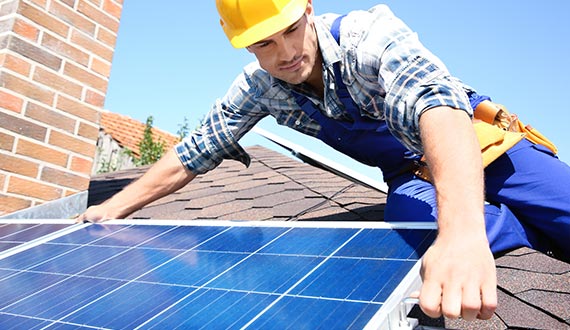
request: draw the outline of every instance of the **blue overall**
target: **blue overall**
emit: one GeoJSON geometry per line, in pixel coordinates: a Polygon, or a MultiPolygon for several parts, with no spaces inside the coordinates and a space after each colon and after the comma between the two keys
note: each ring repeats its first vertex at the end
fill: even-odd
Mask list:
{"type": "MultiPolygon", "coordinates": [[[[527,246],[542,251],[557,251],[564,258],[570,258],[570,167],[561,161],[547,149],[526,140],[522,140],[485,169],[486,200],[485,211],[486,229],[491,249],[495,253],[523,246],[527,246]]],[[[354,102],[341,78],[340,63],[336,62],[334,68],[337,94],[350,118],[345,121],[333,119],[326,116],[304,95],[294,92],[297,102],[304,112],[320,124],[321,129],[317,137],[333,148],[363,163],[380,168],[389,187],[384,221],[437,221],[436,195],[434,185],[415,176],[412,171],[416,158],[390,133],[385,122],[361,116],[358,106],[354,102]]],[[[340,16],[333,24],[330,31],[339,43],[340,16]]],[[[473,95],[472,102],[480,102],[483,98],[473,95]]]]}

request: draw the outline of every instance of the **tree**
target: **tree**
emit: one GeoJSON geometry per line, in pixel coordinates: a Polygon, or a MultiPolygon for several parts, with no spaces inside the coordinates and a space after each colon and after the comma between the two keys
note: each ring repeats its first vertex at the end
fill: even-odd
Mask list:
{"type": "Polygon", "coordinates": [[[148,116],[146,121],[146,125],[142,140],[136,145],[139,147],[140,157],[137,159],[135,159],[135,165],[140,166],[152,164],[159,160],[164,153],[165,142],[160,140],[154,141],[152,136],[153,118],[152,116],[148,116]]]}
{"type": "Polygon", "coordinates": [[[177,134],[179,138],[179,140],[182,140],[188,136],[189,132],[189,125],[187,117],[185,117],[184,116],[183,123],[178,125],[179,129],[178,128],[177,134]]]}

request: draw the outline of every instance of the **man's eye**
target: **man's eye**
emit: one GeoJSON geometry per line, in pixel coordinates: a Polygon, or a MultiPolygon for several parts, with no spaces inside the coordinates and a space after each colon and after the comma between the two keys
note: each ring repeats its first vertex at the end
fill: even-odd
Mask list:
{"type": "Polygon", "coordinates": [[[269,46],[270,42],[268,41],[266,42],[260,42],[255,44],[254,46],[256,49],[267,48],[265,47],[269,46]]]}
{"type": "Polygon", "coordinates": [[[295,27],[291,28],[288,32],[288,33],[292,33],[296,31],[298,28],[299,27],[295,27]]]}

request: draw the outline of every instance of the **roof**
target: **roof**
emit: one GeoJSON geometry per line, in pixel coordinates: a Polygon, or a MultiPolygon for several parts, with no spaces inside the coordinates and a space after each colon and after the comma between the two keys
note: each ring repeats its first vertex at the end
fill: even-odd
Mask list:
{"type": "MultiPolygon", "coordinates": [[[[100,126],[105,132],[113,137],[122,147],[127,148],[132,151],[135,156],[140,156],[139,148],[138,146],[144,135],[146,124],[127,116],[107,111],[103,111],[101,114],[100,126]]],[[[157,142],[163,141],[165,145],[163,149],[167,150],[171,148],[177,143],[179,142],[179,138],[172,134],[154,127],[152,127],[153,140],[157,142]]]]}
{"type": "MultiPolygon", "coordinates": [[[[194,181],[177,192],[161,199],[132,214],[129,218],[144,219],[209,219],[220,220],[343,221],[382,221],[386,199],[385,193],[366,187],[321,169],[259,146],[247,148],[252,160],[249,169],[234,161],[225,161],[213,171],[196,177],[194,181]]],[[[497,265],[499,306],[491,321],[477,321],[468,323],[461,320],[429,319],[415,308],[411,315],[422,320],[420,324],[460,329],[570,329],[570,264],[552,258],[546,255],[527,248],[521,248],[496,258],[497,265]]],[[[98,204],[144,173],[146,167],[93,176],[89,192],[89,205],[98,204]]]]}
{"type": "MultiPolygon", "coordinates": [[[[129,218],[144,219],[169,219],[260,220],[326,220],[363,221],[382,220],[386,194],[370,189],[326,171],[300,162],[276,152],[259,146],[249,148],[248,152],[253,159],[248,169],[238,162],[227,160],[214,170],[204,175],[197,176],[192,183],[172,194],[147,206],[131,215],[129,218]]],[[[93,176],[89,192],[89,205],[98,204],[119,190],[126,184],[143,174],[147,167],[138,168],[93,176]]]]}

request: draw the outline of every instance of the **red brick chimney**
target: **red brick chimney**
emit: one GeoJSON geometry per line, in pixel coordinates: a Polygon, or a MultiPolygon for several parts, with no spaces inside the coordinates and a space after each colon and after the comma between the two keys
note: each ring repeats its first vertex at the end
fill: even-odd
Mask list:
{"type": "Polygon", "coordinates": [[[99,129],[100,113],[104,104],[123,3],[122,0],[0,0],[0,216],[58,199],[83,192],[88,189],[99,129]]]}

